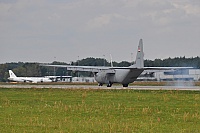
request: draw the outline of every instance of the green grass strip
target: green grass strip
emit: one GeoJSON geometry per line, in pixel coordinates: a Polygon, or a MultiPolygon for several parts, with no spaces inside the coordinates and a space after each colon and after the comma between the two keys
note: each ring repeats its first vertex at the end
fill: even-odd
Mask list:
{"type": "Polygon", "coordinates": [[[88,89],[37,89],[33,88],[29,89],[14,89],[0,88],[0,132],[13,132],[17,133],[26,132],[82,132],[138,132],[180,132],[184,133],[193,132],[200,132],[200,91],[168,91],[160,90],[156,91],[138,90],[112,90],[94,89],[96,90],[88,89]]]}

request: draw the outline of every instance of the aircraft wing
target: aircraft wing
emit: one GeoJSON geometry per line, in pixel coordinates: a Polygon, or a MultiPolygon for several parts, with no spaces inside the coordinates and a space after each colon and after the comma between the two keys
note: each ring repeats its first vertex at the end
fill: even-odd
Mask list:
{"type": "Polygon", "coordinates": [[[21,78],[22,81],[27,82],[34,82],[34,81],[28,78],[29,79],[25,78],[21,78]]]}
{"type": "Polygon", "coordinates": [[[57,78],[72,78],[72,76],[44,76],[44,78],[48,78],[52,79],[57,78]]]}
{"type": "Polygon", "coordinates": [[[173,71],[187,69],[193,69],[193,67],[144,67],[144,70],[150,72],[159,72],[164,71],[162,72],[173,71]]]}
{"type": "Polygon", "coordinates": [[[56,67],[60,67],[67,68],[67,70],[77,71],[81,71],[96,72],[100,72],[104,71],[110,73],[115,73],[115,69],[125,69],[134,70],[139,69],[144,70],[148,68],[144,68],[130,67],[112,67],[96,66],[79,66],[63,65],[47,65],[41,64],[41,66],[45,66],[56,67]]]}
{"type": "Polygon", "coordinates": [[[59,67],[67,68],[67,70],[78,71],[94,72],[95,73],[101,72],[105,72],[109,74],[114,74],[117,68],[118,69],[122,69],[137,70],[148,70],[152,72],[161,71],[173,70],[182,69],[191,69],[194,67],[144,67],[140,68],[134,67],[111,67],[95,66],[79,66],[63,65],[46,65],[42,64],[41,66],[59,67]]]}
{"type": "Polygon", "coordinates": [[[171,70],[184,69],[193,69],[193,67],[144,67],[145,70],[171,70]]]}
{"type": "Polygon", "coordinates": [[[193,67],[144,67],[140,68],[134,67],[110,67],[110,69],[124,69],[137,70],[135,69],[140,70],[152,70],[153,72],[153,70],[157,71],[164,70],[171,70],[186,69],[193,69],[193,67]]]}
{"type": "Polygon", "coordinates": [[[112,67],[108,67],[96,66],[78,66],[64,65],[40,65],[43,66],[58,67],[68,68],[67,69],[67,70],[78,71],[92,72],[96,73],[99,72],[103,72],[101,71],[105,72],[110,73],[115,73],[115,70],[113,69],[110,68],[112,67]]]}

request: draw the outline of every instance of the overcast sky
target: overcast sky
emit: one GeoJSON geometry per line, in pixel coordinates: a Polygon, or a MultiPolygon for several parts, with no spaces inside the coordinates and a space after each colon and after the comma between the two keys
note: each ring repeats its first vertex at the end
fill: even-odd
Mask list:
{"type": "Polygon", "coordinates": [[[114,61],[131,61],[131,59],[135,59],[138,43],[140,38],[143,38],[145,59],[162,59],[170,57],[181,57],[179,56],[193,57],[200,56],[200,0],[0,0],[0,63],[11,62],[52,62],[55,60],[70,63],[68,62],[89,57],[101,58],[105,57],[108,61],[111,53],[114,61]]]}

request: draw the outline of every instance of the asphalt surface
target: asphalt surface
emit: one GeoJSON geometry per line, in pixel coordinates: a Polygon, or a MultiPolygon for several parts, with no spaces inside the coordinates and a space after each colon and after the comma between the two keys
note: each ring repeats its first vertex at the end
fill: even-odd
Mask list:
{"type": "Polygon", "coordinates": [[[200,86],[131,86],[127,87],[117,86],[113,85],[112,87],[101,86],[93,85],[40,85],[34,84],[32,85],[28,84],[30,85],[16,84],[6,84],[8,85],[3,84],[5,85],[0,85],[0,88],[55,88],[60,89],[58,88],[63,89],[125,89],[142,90],[187,90],[196,91],[200,91],[200,86]]]}

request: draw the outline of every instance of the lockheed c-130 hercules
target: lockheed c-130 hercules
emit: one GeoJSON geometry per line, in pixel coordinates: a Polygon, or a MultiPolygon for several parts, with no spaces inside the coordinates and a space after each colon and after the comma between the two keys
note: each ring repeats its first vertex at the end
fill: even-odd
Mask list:
{"type": "Polygon", "coordinates": [[[67,68],[67,70],[77,71],[81,71],[92,72],[94,75],[95,80],[97,81],[99,86],[103,86],[103,84],[107,84],[107,87],[111,87],[113,83],[119,83],[123,85],[123,87],[128,87],[129,83],[131,83],[135,81],[144,70],[153,70],[151,71],[160,70],[169,70],[184,69],[188,69],[193,67],[144,67],[144,59],[143,46],[143,42],[141,38],[139,42],[136,58],[135,62],[136,63],[128,67],[113,67],[111,64],[111,67],[95,66],[80,66],[62,65],[51,65],[41,64],[41,66],[61,67],[67,68]]]}

